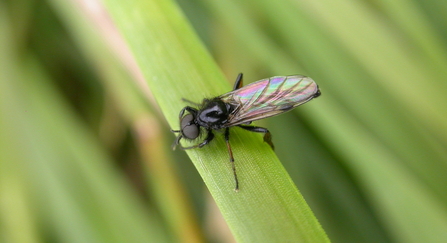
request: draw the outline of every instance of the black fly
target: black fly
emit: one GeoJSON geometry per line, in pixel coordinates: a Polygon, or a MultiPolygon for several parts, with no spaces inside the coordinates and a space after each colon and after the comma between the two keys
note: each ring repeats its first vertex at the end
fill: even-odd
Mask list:
{"type": "Polygon", "coordinates": [[[234,163],[234,158],[229,141],[230,137],[229,129],[234,126],[253,132],[264,133],[264,141],[274,148],[271,138],[270,132],[265,128],[249,125],[253,121],[281,114],[309,101],[314,98],[318,97],[321,93],[316,83],[311,78],[299,75],[289,76],[278,76],[258,81],[243,87],[243,76],[241,72],[236,79],[233,91],[211,99],[204,99],[199,108],[187,106],[182,109],[179,114],[180,130],[171,130],[175,133],[179,133],[173,145],[173,150],[177,145],[182,149],[187,149],[200,148],[206,145],[213,140],[214,136],[213,130],[219,130],[224,129],[224,135],[235,180],[235,191],[239,191],[239,184],[234,163]],[[203,131],[201,128],[205,130],[207,134],[205,139],[201,143],[188,147],[184,147],[180,145],[180,140],[183,138],[187,140],[193,140],[199,137],[203,131]],[[187,110],[188,114],[184,115],[187,110]]]}

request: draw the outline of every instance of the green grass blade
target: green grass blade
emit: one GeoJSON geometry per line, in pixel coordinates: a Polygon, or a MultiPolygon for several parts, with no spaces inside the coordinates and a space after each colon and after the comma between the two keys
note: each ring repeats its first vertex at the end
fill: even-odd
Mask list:
{"type": "MultiPolygon", "coordinates": [[[[154,111],[148,106],[147,101],[153,102],[153,98],[144,99],[141,90],[142,84],[132,80],[142,80],[137,68],[130,58],[126,47],[112,23],[105,18],[90,9],[88,4],[77,5],[70,2],[52,1],[53,7],[69,29],[77,44],[92,65],[102,77],[101,81],[112,101],[116,106],[120,114],[129,125],[136,138],[135,142],[139,149],[141,161],[147,180],[147,193],[152,196],[157,208],[165,220],[168,228],[172,231],[172,235],[176,236],[177,241],[196,242],[203,242],[203,236],[199,229],[197,220],[191,207],[182,184],[177,178],[169,155],[166,138],[160,129],[166,129],[157,118],[154,111]],[[130,72],[124,67],[135,67],[130,72]],[[111,50],[111,46],[116,48],[111,50]]],[[[111,133],[115,133],[114,129],[104,130],[105,142],[116,139],[111,133]]],[[[104,123],[111,123],[110,118],[105,118],[104,123]]]]}
{"type": "MultiPolygon", "coordinates": [[[[199,171],[227,221],[236,239],[241,242],[282,242],[293,239],[299,242],[314,242],[327,241],[326,235],[274,154],[262,140],[261,136],[239,131],[235,129],[231,132],[233,149],[240,181],[241,191],[237,193],[233,191],[234,185],[226,147],[221,136],[204,148],[187,151],[199,171]]],[[[157,101],[171,126],[176,129],[178,125],[178,111],[186,105],[180,99],[185,98],[198,102],[204,97],[212,97],[228,91],[232,88],[225,80],[176,7],[169,1],[129,1],[125,2],[105,1],[113,19],[125,37],[137,60],[157,101]]]]}

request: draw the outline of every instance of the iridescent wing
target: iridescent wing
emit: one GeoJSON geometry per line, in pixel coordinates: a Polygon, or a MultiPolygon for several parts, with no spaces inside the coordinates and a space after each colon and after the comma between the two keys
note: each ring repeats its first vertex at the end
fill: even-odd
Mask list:
{"type": "Polygon", "coordinates": [[[236,108],[230,115],[227,125],[227,127],[248,123],[252,121],[261,119],[277,115],[286,112],[319,96],[320,92],[317,84],[311,78],[300,75],[292,76],[277,76],[255,82],[218,97],[223,101],[230,104],[236,108]]]}

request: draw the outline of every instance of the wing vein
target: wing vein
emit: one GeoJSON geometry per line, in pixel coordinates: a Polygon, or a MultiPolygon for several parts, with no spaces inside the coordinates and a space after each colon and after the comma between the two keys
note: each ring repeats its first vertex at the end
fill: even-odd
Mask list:
{"type": "Polygon", "coordinates": [[[285,78],[280,85],[280,86],[275,90],[280,92],[277,92],[275,96],[272,98],[270,99],[274,100],[277,100],[279,97],[284,96],[290,93],[291,91],[289,90],[288,92],[283,90],[283,87],[287,81],[289,77],[288,75],[286,78],[285,76],[285,78]]]}
{"type": "Polygon", "coordinates": [[[260,103],[258,102],[261,97],[265,96],[265,94],[269,88],[271,84],[271,78],[269,78],[268,82],[264,89],[261,92],[256,98],[253,102],[252,104],[255,105],[256,103],[260,103]]]}
{"type": "Polygon", "coordinates": [[[236,106],[228,122],[227,126],[232,126],[240,124],[244,124],[253,121],[281,114],[314,98],[314,94],[318,87],[312,79],[299,75],[292,76],[276,76],[253,83],[234,91],[229,94],[221,96],[236,106]]]}

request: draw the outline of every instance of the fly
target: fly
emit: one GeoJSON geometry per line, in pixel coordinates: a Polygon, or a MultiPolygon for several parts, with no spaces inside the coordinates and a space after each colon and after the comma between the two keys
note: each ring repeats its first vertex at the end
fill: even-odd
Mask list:
{"type": "Polygon", "coordinates": [[[302,75],[284,76],[277,76],[260,80],[243,87],[243,74],[239,73],[234,85],[233,91],[210,99],[204,99],[201,104],[197,104],[197,108],[186,106],[180,111],[179,116],[180,130],[170,130],[179,134],[173,144],[173,150],[178,146],[183,150],[203,147],[209,143],[214,139],[214,130],[220,130],[224,129],[224,136],[230,159],[235,180],[235,191],[239,191],[239,184],[236,172],[232,150],[229,142],[230,138],[229,128],[236,126],[249,131],[264,134],[263,140],[274,149],[269,130],[265,128],[256,126],[249,125],[253,121],[275,116],[288,111],[313,99],[319,97],[321,93],[317,84],[310,78],[302,75]],[[202,132],[206,132],[206,138],[198,144],[188,147],[183,147],[180,143],[180,139],[194,140],[200,136],[202,132]]]}

